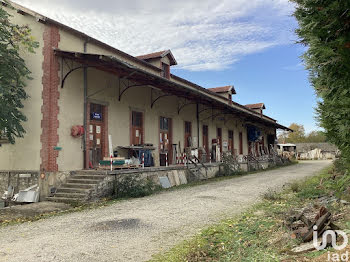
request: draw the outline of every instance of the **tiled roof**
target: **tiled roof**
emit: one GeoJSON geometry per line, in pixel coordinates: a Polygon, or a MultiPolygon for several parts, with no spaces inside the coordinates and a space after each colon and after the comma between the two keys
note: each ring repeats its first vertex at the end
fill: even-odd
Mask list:
{"type": "Polygon", "coordinates": [[[170,50],[165,50],[161,51],[148,54],[137,56],[135,57],[142,60],[145,60],[157,58],[162,58],[166,56],[169,56],[170,58],[171,65],[175,65],[177,64],[177,60],[176,62],[175,58],[170,50]]]}
{"type": "Polygon", "coordinates": [[[236,94],[235,90],[234,90],[233,86],[222,86],[224,87],[208,88],[208,90],[209,90],[216,93],[224,93],[228,92],[232,90],[232,93],[235,94],[236,94]]]}
{"type": "Polygon", "coordinates": [[[152,53],[139,56],[135,56],[139,59],[145,60],[155,58],[159,58],[164,56],[162,55],[168,51],[169,50],[163,50],[165,51],[161,51],[152,53]]]}
{"type": "Polygon", "coordinates": [[[257,103],[255,104],[248,104],[244,106],[251,109],[266,109],[264,103],[257,103]]]}

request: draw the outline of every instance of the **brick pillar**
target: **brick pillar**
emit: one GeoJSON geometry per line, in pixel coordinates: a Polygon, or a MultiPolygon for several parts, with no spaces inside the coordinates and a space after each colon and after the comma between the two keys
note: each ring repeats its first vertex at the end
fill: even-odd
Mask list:
{"type": "Polygon", "coordinates": [[[42,84],[43,88],[42,95],[43,104],[41,109],[42,115],[42,119],[41,123],[42,133],[40,138],[41,142],[41,149],[40,153],[41,159],[41,163],[40,170],[45,171],[53,172],[58,171],[57,159],[59,153],[53,149],[58,145],[59,139],[58,133],[59,123],[58,119],[59,109],[58,103],[59,95],[59,64],[58,57],[55,56],[53,49],[58,48],[58,44],[60,40],[59,30],[56,26],[49,25],[45,25],[45,30],[43,36],[44,45],[43,48],[43,52],[44,60],[42,66],[43,71],[42,84]]]}

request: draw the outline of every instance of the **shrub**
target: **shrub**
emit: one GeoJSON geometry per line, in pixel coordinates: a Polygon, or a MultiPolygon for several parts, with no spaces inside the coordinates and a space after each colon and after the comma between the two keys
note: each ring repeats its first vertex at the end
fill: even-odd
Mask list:
{"type": "Polygon", "coordinates": [[[292,192],[295,192],[296,193],[300,191],[300,183],[297,181],[293,181],[290,185],[290,190],[291,188],[292,192]]]}
{"type": "Polygon", "coordinates": [[[281,198],[280,194],[275,191],[271,189],[268,190],[268,191],[263,194],[263,199],[270,201],[274,201],[282,199],[281,198]]]}
{"type": "Polygon", "coordinates": [[[126,198],[130,197],[134,198],[147,196],[152,194],[153,192],[158,191],[162,188],[160,186],[156,184],[150,179],[141,179],[136,175],[127,175],[115,183],[115,195],[114,193],[115,198],[126,198]]]}

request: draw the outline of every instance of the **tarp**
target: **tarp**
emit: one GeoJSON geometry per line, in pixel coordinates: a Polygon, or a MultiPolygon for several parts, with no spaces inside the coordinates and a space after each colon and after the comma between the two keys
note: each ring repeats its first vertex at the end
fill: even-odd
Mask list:
{"type": "Polygon", "coordinates": [[[261,137],[261,132],[259,128],[255,126],[249,125],[248,127],[247,125],[248,141],[251,142],[257,142],[255,141],[259,140],[260,135],[261,137]]]}

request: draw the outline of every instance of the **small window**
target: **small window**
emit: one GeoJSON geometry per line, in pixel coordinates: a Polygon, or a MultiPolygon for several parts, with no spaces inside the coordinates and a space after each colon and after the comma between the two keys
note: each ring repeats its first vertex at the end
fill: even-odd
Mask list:
{"type": "Polygon", "coordinates": [[[103,121],[103,117],[102,108],[103,106],[99,104],[95,104],[91,103],[90,106],[90,120],[99,121],[103,121]]]}
{"type": "Polygon", "coordinates": [[[170,79],[170,66],[168,64],[162,63],[162,77],[164,77],[168,79],[170,79]]]}
{"type": "Polygon", "coordinates": [[[169,129],[169,118],[161,117],[160,118],[160,130],[168,131],[169,129]]]}
{"type": "Polygon", "coordinates": [[[142,120],[143,116],[142,112],[137,112],[133,111],[132,114],[132,126],[135,127],[142,127],[143,122],[142,120]]]}

